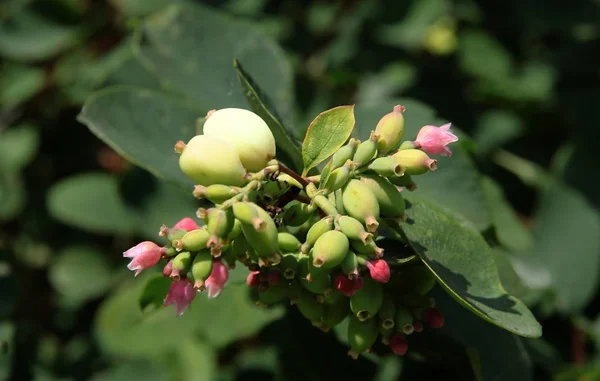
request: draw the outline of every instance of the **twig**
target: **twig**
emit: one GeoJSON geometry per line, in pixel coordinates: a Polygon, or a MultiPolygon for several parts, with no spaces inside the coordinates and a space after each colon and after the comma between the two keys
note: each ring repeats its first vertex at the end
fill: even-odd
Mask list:
{"type": "Polygon", "coordinates": [[[305,187],[310,183],[296,172],[282,164],[279,164],[279,171],[283,173],[287,174],[296,180],[304,187],[305,187]]]}

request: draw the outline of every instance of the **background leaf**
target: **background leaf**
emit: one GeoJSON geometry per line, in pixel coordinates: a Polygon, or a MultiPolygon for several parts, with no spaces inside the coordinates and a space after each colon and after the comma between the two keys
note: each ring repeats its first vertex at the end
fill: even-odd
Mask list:
{"type": "Polygon", "coordinates": [[[408,220],[401,225],[410,245],[414,249],[452,297],[479,316],[493,324],[519,335],[529,337],[537,337],[541,335],[541,327],[528,309],[521,301],[507,293],[501,285],[497,269],[489,247],[483,238],[466,223],[432,202],[420,200],[415,197],[409,197],[407,209],[408,220]]]}
{"type": "Polygon", "coordinates": [[[303,175],[307,174],[309,170],[321,163],[335,153],[346,141],[350,136],[355,125],[354,106],[339,106],[323,112],[316,116],[308,128],[302,146],[302,156],[304,164],[303,175]]]}

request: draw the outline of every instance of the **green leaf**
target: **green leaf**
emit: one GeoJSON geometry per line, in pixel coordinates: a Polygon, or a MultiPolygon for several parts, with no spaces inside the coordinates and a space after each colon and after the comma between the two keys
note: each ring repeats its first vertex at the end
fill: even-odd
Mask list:
{"type": "Polygon", "coordinates": [[[307,174],[309,170],[315,167],[335,153],[347,140],[350,136],[354,128],[355,123],[354,110],[354,105],[347,106],[339,106],[321,113],[312,121],[306,133],[302,146],[302,155],[304,166],[303,175],[307,174]]]}
{"type": "Polygon", "coordinates": [[[139,298],[139,307],[143,310],[150,305],[155,307],[159,307],[163,305],[163,302],[167,294],[172,281],[170,278],[166,277],[161,274],[148,279],[142,292],[139,298]]]}
{"type": "Polygon", "coordinates": [[[0,319],[4,319],[12,314],[13,309],[17,303],[22,292],[22,289],[19,285],[16,276],[13,275],[13,267],[7,262],[3,260],[0,263],[0,297],[2,301],[0,304],[0,319]]]}
{"type": "Polygon", "coordinates": [[[234,65],[239,79],[250,108],[265,121],[271,130],[275,138],[279,152],[277,156],[290,165],[296,170],[300,170],[302,165],[301,160],[301,152],[296,142],[293,138],[293,131],[287,129],[281,124],[280,119],[269,98],[264,94],[246,71],[242,67],[238,60],[234,60],[234,65]]]}
{"type": "Polygon", "coordinates": [[[56,184],[50,189],[47,200],[48,209],[51,215],[62,222],[95,232],[106,233],[132,233],[135,229],[137,216],[134,211],[130,210],[120,195],[116,179],[110,175],[97,173],[85,173],[68,178],[56,184]]]}
{"type": "Polygon", "coordinates": [[[117,10],[123,14],[128,17],[139,17],[147,15],[175,2],[182,1],[182,0],[112,0],[108,0],[117,10]]]}
{"type": "Polygon", "coordinates": [[[14,65],[6,64],[0,75],[4,83],[0,89],[0,104],[8,108],[17,106],[25,102],[42,90],[44,86],[46,75],[44,69],[22,65],[14,65]]]}
{"type": "Polygon", "coordinates": [[[445,325],[438,332],[448,336],[468,347],[467,351],[479,380],[514,381],[512,380],[528,381],[533,379],[533,369],[531,361],[524,346],[521,338],[484,322],[462,308],[448,295],[439,291],[434,293],[437,308],[445,314],[445,325]]]}
{"type": "Polygon", "coordinates": [[[39,144],[39,136],[37,128],[32,125],[21,125],[9,128],[0,132],[0,167],[12,172],[20,171],[33,159],[37,152],[39,144]]]}
{"type": "Polygon", "coordinates": [[[459,61],[462,69],[466,72],[476,77],[487,78],[491,80],[506,79],[510,76],[513,65],[512,58],[505,48],[496,40],[488,34],[477,30],[466,30],[460,37],[460,41],[458,53],[459,61]]]}
{"type": "Polygon", "coordinates": [[[516,334],[527,337],[540,337],[541,327],[527,307],[518,299],[508,294],[503,287],[490,248],[478,232],[474,230],[471,224],[435,203],[410,196],[408,200],[407,211],[408,220],[402,224],[402,228],[410,244],[448,293],[465,307],[489,322],[516,334]]]}
{"type": "Polygon", "coordinates": [[[6,221],[18,216],[18,215],[25,205],[26,197],[26,190],[21,178],[19,176],[12,173],[4,173],[0,172],[0,221],[6,221]]]}
{"type": "Polygon", "coordinates": [[[105,293],[112,284],[112,271],[107,262],[103,253],[94,248],[83,246],[71,246],[62,250],[57,259],[54,259],[49,269],[49,278],[50,282],[66,304],[72,306],[76,306],[85,301],[98,297],[105,293]]]}
{"type": "Polygon", "coordinates": [[[181,99],[171,95],[130,87],[114,87],[101,91],[89,98],[78,117],[78,120],[88,126],[93,133],[130,161],[168,181],[180,183],[189,187],[193,183],[183,175],[178,165],[178,156],[173,149],[175,143],[179,140],[187,141],[196,134],[196,120],[201,114],[197,109],[181,99]]]}
{"type": "Polygon", "coordinates": [[[11,373],[12,364],[13,360],[12,360],[15,351],[14,347],[15,327],[11,322],[2,322],[0,325],[0,379],[7,380],[11,373]]]}
{"type": "MultiPolygon", "coordinates": [[[[449,146],[453,153],[452,157],[435,157],[438,161],[438,170],[421,176],[414,176],[413,180],[417,183],[418,189],[412,192],[420,197],[440,203],[466,218],[474,224],[478,230],[486,230],[491,224],[485,198],[481,185],[480,176],[476,167],[467,152],[461,144],[456,143],[449,146]]],[[[394,99],[371,104],[356,104],[356,116],[357,126],[354,135],[361,139],[366,139],[382,117],[393,109],[394,105],[401,104],[407,108],[404,114],[406,123],[404,136],[404,140],[414,140],[420,128],[425,125],[436,124],[437,118],[433,109],[422,103],[409,99],[394,99]]],[[[459,143],[466,138],[461,133],[459,143]]]]}
{"type": "Polygon", "coordinates": [[[265,36],[257,25],[239,20],[208,7],[197,4],[177,4],[169,7],[147,19],[142,28],[143,37],[140,41],[148,42],[139,51],[139,59],[159,77],[164,87],[187,97],[202,109],[202,116],[209,110],[230,107],[247,107],[246,97],[242,88],[237,85],[237,75],[232,66],[233,59],[237,59],[244,64],[244,68],[269,96],[281,116],[280,121],[284,126],[291,126],[293,122],[293,74],[292,69],[280,47],[272,40],[265,36]]]}
{"type": "Polygon", "coordinates": [[[39,13],[35,12],[27,7],[25,7],[11,15],[9,20],[0,23],[0,55],[14,60],[31,61],[40,61],[51,57],[68,48],[77,42],[80,32],[77,28],[58,24],[39,13]]]}
{"type": "Polygon", "coordinates": [[[581,311],[593,297],[596,291],[600,276],[600,220],[598,213],[586,200],[580,193],[558,180],[552,179],[543,192],[540,205],[534,217],[535,224],[534,228],[535,246],[520,257],[524,260],[531,259],[541,264],[543,269],[550,273],[553,288],[557,297],[557,306],[560,311],[567,313],[575,313],[581,311]]]}
{"type": "Polygon", "coordinates": [[[215,374],[217,369],[216,358],[216,354],[209,344],[196,340],[191,337],[181,343],[177,350],[178,369],[180,372],[178,379],[185,380],[210,381],[215,380],[215,374]]]}

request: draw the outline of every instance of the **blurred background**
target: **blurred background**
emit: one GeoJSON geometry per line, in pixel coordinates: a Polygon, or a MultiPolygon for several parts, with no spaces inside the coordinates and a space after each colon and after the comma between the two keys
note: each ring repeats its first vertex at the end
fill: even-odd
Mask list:
{"type": "MultiPolygon", "coordinates": [[[[348,103],[384,103],[399,97],[421,102],[465,133],[462,142],[480,173],[482,190],[492,224],[483,233],[494,248],[505,287],[530,305],[544,326],[543,340],[521,340],[529,371],[520,380],[600,380],[600,216],[600,175],[600,0],[555,1],[409,0],[274,1],[270,0],[173,1],[163,0],[1,0],[0,15],[0,380],[27,380],[395,380],[474,379],[464,348],[432,338],[429,347],[400,359],[385,354],[352,361],[334,333],[325,334],[312,327],[294,310],[281,305],[267,310],[256,308],[243,286],[233,285],[214,302],[199,295],[188,313],[176,320],[173,308],[142,314],[144,275],[133,280],[120,253],[141,240],[155,238],[161,223],[171,224],[194,211],[196,201],[178,187],[161,181],[124,159],[75,119],[93,92],[114,84],[178,90],[178,78],[167,65],[152,73],[145,61],[145,39],[157,39],[146,20],[152,16],[156,27],[175,2],[212,10],[224,22],[213,22],[215,41],[238,26],[259,31],[284,50],[283,67],[293,79],[293,120],[300,138],[311,119],[326,108],[348,103]]],[[[204,56],[221,54],[217,42],[213,51],[189,51],[200,71],[234,69],[203,66],[204,56]]],[[[499,367],[511,367],[499,355],[499,367]]],[[[209,19],[197,19],[198,24],[211,24],[209,19]]]]}

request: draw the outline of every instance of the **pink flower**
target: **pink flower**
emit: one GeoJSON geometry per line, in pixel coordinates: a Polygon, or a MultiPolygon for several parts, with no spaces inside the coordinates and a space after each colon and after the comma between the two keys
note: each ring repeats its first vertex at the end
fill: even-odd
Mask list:
{"type": "Polygon", "coordinates": [[[389,266],[385,260],[381,259],[372,260],[366,261],[366,264],[370,274],[371,278],[377,282],[382,283],[387,283],[390,278],[390,270],[389,266]]]}
{"type": "Polygon", "coordinates": [[[350,279],[345,275],[337,275],[334,281],[334,284],[337,290],[342,294],[346,296],[351,296],[363,286],[363,279],[359,277],[355,277],[354,279],[350,279]]]}
{"type": "Polygon", "coordinates": [[[198,225],[192,218],[187,217],[182,219],[174,225],[173,229],[181,229],[187,231],[187,232],[201,228],[198,225]]]}
{"type": "Polygon", "coordinates": [[[208,290],[208,298],[214,298],[220,295],[229,277],[229,271],[227,267],[219,260],[214,260],[213,264],[213,268],[211,274],[207,280],[205,281],[205,285],[208,290]]]}
{"type": "Polygon", "coordinates": [[[428,125],[421,128],[414,143],[415,148],[419,148],[428,154],[449,156],[450,157],[453,153],[445,146],[451,143],[458,141],[458,137],[451,132],[450,131],[451,123],[448,123],[439,127],[428,125]]]}
{"type": "Polygon", "coordinates": [[[163,275],[166,277],[170,277],[172,273],[173,269],[173,261],[171,260],[170,259],[163,269],[163,275]]]}
{"type": "Polygon", "coordinates": [[[150,241],[144,241],[124,252],[122,257],[133,258],[127,266],[129,270],[135,271],[135,277],[144,270],[157,264],[163,254],[165,253],[166,249],[161,247],[150,241]]]}
{"type": "Polygon", "coordinates": [[[404,336],[400,334],[396,334],[390,339],[389,346],[393,353],[399,356],[403,356],[407,351],[408,347],[408,344],[404,336]]]}
{"type": "Polygon", "coordinates": [[[250,287],[258,287],[261,283],[260,276],[259,278],[260,272],[258,271],[253,271],[248,274],[246,281],[246,284],[250,287]]]}
{"type": "Polygon", "coordinates": [[[193,285],[189,279],[185,278],[173,282],[170,287],[167,295],[164,301],[164,306],[175,304],[176,312],[177,316],[181,316],[185,310],[191,303],[196,296],[196,292],[193,287],[193,285]]]}

